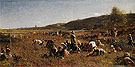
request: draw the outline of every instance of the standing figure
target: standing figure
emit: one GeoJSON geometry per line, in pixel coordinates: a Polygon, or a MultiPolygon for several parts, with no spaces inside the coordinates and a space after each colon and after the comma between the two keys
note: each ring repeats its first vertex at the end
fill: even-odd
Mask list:
{"type": "Polygon", "coordinates": [[[76,39],[75,32],[74,31],[70,32],[72,33],[71,38],[71,44],[76,43],[76,39]]]}
{"type": "Polygon", "coordinates": [[[62,36],[62,31],[61,30],[58,32],[59,36],[62,36]]]}
{"type": "Polygon", "coordinates": [[[118,32],[115,27],[113,31],[114,33],[114,37],[117,37],[117,32],[118,32]]]}
{"type": "Polygon", "coordinates": [[[74,31],[70,32],[72,33],[71,38],[71,49],[74,50],[75,49],[76,41],[76,37],[74,31]]]}
{"type": "Polygon", "coordinates": [[[133,45],[133,39],[131,35],[132,34],[129,34],[128,39],[129,40],[128,45],[134,46],[133,45]]]}

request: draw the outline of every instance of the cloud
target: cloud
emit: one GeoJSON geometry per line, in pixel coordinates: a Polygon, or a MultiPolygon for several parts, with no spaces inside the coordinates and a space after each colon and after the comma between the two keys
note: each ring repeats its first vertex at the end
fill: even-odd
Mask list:
{"type": "Polygon", "coordinates": [[[103,13],[93,13],[93,16],[98,16],[103,15],[103,13]]]}

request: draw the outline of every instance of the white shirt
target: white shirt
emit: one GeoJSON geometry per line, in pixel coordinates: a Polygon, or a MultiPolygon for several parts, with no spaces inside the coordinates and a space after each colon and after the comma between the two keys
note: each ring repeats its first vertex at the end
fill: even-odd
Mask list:
{"type": "Polygon", "coordinates": [[[92,44],[92,47],[97,47],[95,42],[94,41],[90,41],[89,45],[90,44],[92,44]]]}

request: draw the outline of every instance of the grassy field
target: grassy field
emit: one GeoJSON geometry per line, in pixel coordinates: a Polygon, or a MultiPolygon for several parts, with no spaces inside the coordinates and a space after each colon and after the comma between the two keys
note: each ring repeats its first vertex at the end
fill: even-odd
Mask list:
{"type": "MultiPolygon", "coordinates": [[[[19,33],[21,33],[23,37],[19,41],[15,42],[7,43],[1,43],[0,48],[4,47],[8,44],[12,52],[12,56],[14,53],[18,56],[23,57],[18,61],[16,61],[11,58],[8,60],[0,61],[0,66],[5,67],[3,66],[16,67],[38,67],[49,67],[53,66],[60,67],[101,67],[127,67],[123,65],[117,65],[116,60],[117,56],[123,56],[124,52],[125,51],[123,51],[116,53],[107,54],[99,56],[91,56],[87,57],[85,56],[89,53],[88,52],[82,51],[79,53],[75,53],[65,56],[64,59],[60,59],[55,57],[45,58],[41,57],[45,54],[48,53],[48,50],[42,46],[38,45],[32,45],[33,42],[31,41],[34,39],[39,39],[43,41],[46,40],[54,40],[55,43],[57,47],[61,45],[61,43],[65,42],[66,40],[70,40],[70,35],[66,36],[67,37],[56,36],[41,34],[44,32],[50,32],[50,30],[12,30],[12,32],[18,32],[17,34],[13,33],[12,34],[12,35],[16,35],[16,38],[19,38],[19,33]]],[[[79,40],[84,43],[88,40],[91,40],[88,38],[89,39],[85,39],[78,37],[78,36],[86,34],[91,35],[93,34],[91,33],[89,32],[76,32],[77,40],[79,40]]],[[[103,48],[107,51],[109,51],[109,46],[112,45],[105,42],[102,42],[106,45],[103,48]]],[[[130,50],[131,55],[135,56],[135,52],[131,51],[130,50]]],[[[7,32],[7,30],[0,30],[0,32],[8,33],[7,32]]],[[[122,35],[117,38],[118,39],[122,38],[123,37],[127,37],[124,35],[122,35]]],[[[100,39],[108,39],[108,37],[100,37],[100,39]]],[[[56,30],[51,30],[51,32],[54,31],[56,30]]],[[[46,42],[43,43],[46,44],[46,42]]],[[[69,30],[68,32],[70,32],[69,30]]]]}

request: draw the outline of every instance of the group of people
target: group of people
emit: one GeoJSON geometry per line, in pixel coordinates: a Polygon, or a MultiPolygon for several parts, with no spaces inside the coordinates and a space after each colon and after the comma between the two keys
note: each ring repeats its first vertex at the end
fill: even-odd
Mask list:
{"type": "Polygon", "coordinates": [[[58,57],[64,59],[64,56],[68,54],[69,54],[69,53],[66,48],[66,45],[64,43],[60,44],[62,45],[57,48],[55,44],[52,40],[44,40],[47,42],[46,47],[46,49],[47,47],[49,51],[49,55],[48,56],[45,54],[44,56],[48,57],[53,57],[51,56],[58,57]]]}
{"type": "MultiPolygon", "coordinates": [[[[69,41],[70,40],[66,40],[66,42],[62,43],[60,47],[59,45],[58,49],[55,44],[52,40],[46,40],[47,43],[46,46],[48,49],[50,53],[49,52],[50,55],[48,56],[54,56],[58,55],[56,56],[60,55],[64,56],[64,51],[67,52],[71,53],[78,52],[82,50],[87,51],[91,52],[90,53],[89,52],[87,56],[92,55],[94,55],[96,52],[96,55],[100,55],[106,53],[113,53],[111,52],[117,53],[117,51],[115,47],[113,46],[115,45],[110,45],[110,51],[106,52],[103,48],[97,47],[100,46],[104,46],[103,42],[102,44],[100,40],[100,39],[95,40],[97,41],[91,40],[85,43],[79,43],[81,42],[76,40],[75,32],[73,30],[71,33],[71,40],[69,41]]],[[[33,40],[34,44],[38,44],[39,45],[44,46],[44,45],[43,41],[36,39],[33,40]]],[[[132,34],[129,34],[128,39],[129,40],[128,44],[132,46],[133,46],[133,39],[131,35],[132,34]]],[[[116,28],[114,28],[114,32],[116,32],[117,34],[116,28]]],[[[116,47],[120,50],[122,49],[120,47],[116,47]]],[[[117,35],[116,33],[115,38],[117,35]]]]}
{"type": "MultiPolygon", "coordinates": [[[[117,53],[117,50],[121,51],[122,49],[119,47],[118,46],[116,51],[116,47],[113,46],[115,45],[110,45],[110,50],[108,52],[106,51],[102,48],[101,49],[101,45],[103,48],[104,44],[100,41],[100,39],[95,40],[97,41],[91,40],[85,43],[79,43],[81,42],[76,40],[75,32],[74,31],[70,32],[72,33],[71,36],[71,40],[69,41],[70,40],[66,40],[66,42],[62,43],[61,46],[58,47],[58,50],[55,44],[52,40],[48,40],[47,43],[47,45],[46,45],[50,52],[50,55],[48,56],[54,56],[62,58],[64,58],[65,55],[70,54],[77,52],[84,51],[88,51],[89,53],[85,56],[89,57],[87,56],[95,56],[107,54],[113,53],[117,53]]],[[[134,60],[133,62],[134,58],[130,56],[127,56],[126,57],[126,53],[128,53],[127,51],[124,55],[124,56],[123,60],[126,64],[130,62],[134,63],[134,60]],[[128,57],[128,59],[126,58],[128,57]]],[[[131,34],[129,34],[130,40],[133,40],[131,34]]],[[[129,41],[132,42],[129,44],[133,43],[133,41],[129,41]]]]}
{"type": "MultiPolygon", "coordinates": [[[[65,58],[63,57],[69,54],[75,53],[79,53],[81,51],[87,51],[88,53],[86,56],[86,57],[91,56],[97,56],[106,54],[115,53],[117,54],[119,50],[120,51],[123,50],[119,47],[115,47],[114,45],[110,45],[110,48],[108,52],[103,49],[104,45],[101,41],[100,39],[95,40],[97,41],[91,40],[87,41],[86,43],[82,43],[78,40],[76,40],[75,32],[73,30],[71,33],[70,39],[71,38],[70,40],[66,40],[66,42],[62,43],[61,44],[57,49],[55,42],[52,40],[44,40],[47,42],[46,47],[47,49],[48,47],[49,55],[47,56],[46,54],[43,56],[51,57],[53,56],[56,57],[63,59],[65,58]]],[[[125,64],[131,64],[129,63],[135,64],[134,61],[135,60],[133,56],[132,58],[131,55],[127,52],[125,52],[123,57],[120,58],[122,58],[122,62],[125,64]]],[[[132,45],[134,45],[132,36],[130,33],[128,36],[128,45],[134,46],[132,45]]],[[[36,40],[36,39],[32,41],[36,44],[38,44],[44,46],[44,45],[43,41],[39,40],[36,40]]],[[[114,34],[113,34],[115,38],[117,35],[117,31],[115,27],[114,29],[114,34]]]]}
{"type": "Polygon", "coordinates": [[[88,56],[92,55],[93,56],[97,55],[95,56],[99,55],[102,55],[106,53],[107,53],[104,49],[99,47],[100,46],[104,46],[104,44],[102,44],[100,40],[97,40],[97,45],[96,42],[93,40],[89,40],[91,41],[86,42],[83,47],[83,50],[86,50],[90,52],[86,55],[88,56]]]}
{"type": "MultiPolygon", "coordinates": [[[[71,41],[66,40],[66,42],[62,43],[61,44],[57,49],[56,45],[53,40],[44,40],[47,42],[46,47],[47,49],[48,47],[49,53],[49,57],[52,56],[59,57],[60,58],[64,58],[64,56],[70,54],[70,53],[79,52],[80,50],[80,49],[76,41],[76,38],[74,34],[74,30],[73,32],[72,30],[71,41]]],[[[45,56],[47,56],[46,53],[45,56]]]]}
{"type": "MultiPolygon", "coordinates": [[[[88,41],[90,42],[83,44],[84,43],[79,43],[81,42],[76,40],[75,32],[74,31],[70,32],[72,33],[71,36],[71,40],[69,41],[70,40],[65,40],[67,41],[63,43],[57,48],[53,40],[44,40],[47,42],[46,47],[48,48],[49,52],[49,56],[54,56],[64,58],[65,55],[74,53],[78,53],[82,50],[84,50],[89,49],[87,50],[91,52],[87,55],[90,55],[92,52],[93,56],[96,52],[97,55],[101,55],[102,54],[107,53],[103,48],[99,48],[98,49],[97,45],[99,46],[104,46],[104,43],[103,45],[99,39],[97,40],[97,44],[96,46],[96,42],[93,40],[88,41]]],[[[45,56],[47,56],[46,53],[45,56]]]]}
{"type": "Polygon", "coordinates": [[[110,37],[110,36],[113,37],[117,37],[118,35],[118,30],[115,28],[111,29],[106,30],[106,32],[100,32],[99,36],[100,35],[110,37]]]}
{"type": "MultiPolygon", "coordinates": [[[[52,40],[45,40],[46,43],[47,41],[46,45],[44,45],[44,41],[39,40],[37,39],[33,39],[33,44],[35,44],[39,45],[44,46],[48,49],[49,53],[49,55],[45,54],[43,55],[47,57],[53,57],[51,56],[57,57],[63,59],[65,58],[63,57],[69,54],[75,53],[79,53],[81,51],[85,51],[90,52],[85,56],[92,56],[90,55],[94,56],[106,54],[108,53],[108,54],[113,52],[116,53],[117,53],[117,51],[115,47],[113,46],[115,45],[110,45],[110,51],[108,51],[108,52],[104,50],[104,49],[99,46],[102,46],[103,48],[104,44],[100,41],[100,39],[95,40],[97,41],[91,40],[87,41],[89,42],[83,43],[79,43],[81,42],[76,40],[75,32],[73,30],[71,33],[71,40],[66,40],[66,42],[62,43],[61,44],[57,49],[57,47],[54,41],[52,40]]],[[[11,52],[11,51],[7,45],[5,49],[7,50],[4,50],[4,48],[1,48],[0,60],[2,60],[12,57],[11,52]]],[[[125,64],[133,63],[134,65],[134,61],[135,59],[132,57],[131,56],[127,51],[122,58],[123,58],[123,62],[125,62],[125,64]]],[[[131,35],[132,34],[129,34],[128,39],[129,40],[128,44],[132,46],[133,46],[133,39],[131,35]]],[[[117,32],[116,29],[114,29],[115,34],[114,38],[115,37],[117,36],[117,32]]],[[[61,31],[58,33],[61,34],[61,31]]],[[[118,49],[121,50],[121,48],[118,49]]]]}

